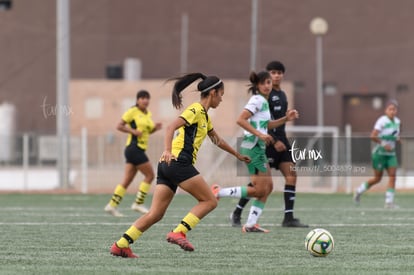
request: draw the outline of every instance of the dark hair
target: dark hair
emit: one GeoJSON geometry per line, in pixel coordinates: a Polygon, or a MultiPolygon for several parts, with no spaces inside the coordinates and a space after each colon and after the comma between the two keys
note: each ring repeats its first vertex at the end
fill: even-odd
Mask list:
{"type": "Polygon", "coordinates": [[[139,90],[141,91],[138,91],[136,95],[136,99],[143,98],[150,98],[150,93],[148,91],[144,90],[139,90]]]}
{"type": "Polygon", "coordinates": [[[285,73],[285,66],[279,61],[272,61],[267,64],[266,69],[268,71],[274,70],[279,71],[283,71],[281,72],[285,73]]]}
{"type": "Polygon", "coordinates": [[[212,89],[218,90],[224,87],[223,82],[216,76],[206,76],[201,73],[190,73],[183,76],[169,79],[168,81],[175,80],[175,82],[172,93],[172,101],[173,105],[176,109],[180,109],[182,106],[182,97],[181,92],[187,87],[191,84],[198,79],[203,79],[198,83],[197,88],[201,93],[201,97],[207,97],[212,89]]]}
{"type": "Polygon", "coordinates": [[[386,107],[390,106],[388,105],[393,105],[398,108],[398,104],[399,105],[397,100],[393,99],[389,99],[386,104],[386,107]]]}
{"type": "Polygon", "coordinates": [[[249,77],[250,83],[248,91],[255,95],[256,94],[258,94],[258,85],[259,83],[263,83],[266,79],[271,79],[270,73],[267,71],[262,71],[258,73],[252,72],[251,73],[249,77]]]}

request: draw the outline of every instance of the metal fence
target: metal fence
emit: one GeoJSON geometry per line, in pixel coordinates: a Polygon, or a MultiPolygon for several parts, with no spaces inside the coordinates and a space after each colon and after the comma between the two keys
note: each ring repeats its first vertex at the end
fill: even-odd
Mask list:
{"type": "MultiPolygon", "coordinates": [[[[351,192],[354,186],[372,175],[372,171],[370,162],[371,140],[365,135],[349,135],[339,136],[337,129],[333,127],[323,133],[318,133],[314,127],[289,127],[289,138],[291,143],[295,142],[295,156],[299,191],[320,192],[351,192]]],[[[24,191],[61,189],[56,165],[57,161],[58,143],[57,137],[52,135],[26,134],[15,136],[0,136],[0,190],[20,190],[24,191]]],[[[123,153],[125,145],[126,135],[96,135],[72,136],[70,142],[70,190],[77,192],[96,192],[109,193],[123,178],[125,160],[123,153]],[[82,144],[88,145],[83,148],[82,144]]],[[[249,182],[246,167],[232,156],[221,150],[206,139],[199,152],[196,166],[208,183],[217,183],[224,186],[244,185],[249,182]]],[[[398,172],[398,187],[403,188],[414,188],[413,182],[414,160],[414,138],[403,138],[402,144],[398,149],[398,157],[400,165],[398,172]]],[[[163,150],[163,134],[152,135],[147,154],[155,170],[160,156],[163,150]]],[[[284,179],[278,171],[273,170],[272,173],[276,190],[281,190],[284,185],[284,179]]],[[[238,136],[224,138],[234,147],[238,147],[238,136]]],[[[140,182],[142,175],[138,174],[136,182],[140,182]]]]}

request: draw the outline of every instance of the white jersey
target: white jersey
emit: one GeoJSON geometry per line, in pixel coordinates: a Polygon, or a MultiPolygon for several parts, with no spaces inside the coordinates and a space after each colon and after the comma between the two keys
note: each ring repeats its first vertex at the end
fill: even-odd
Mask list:
{"type": "Polygon", "coordinates": [[[378,131],[378,137],[382,142],[375,147],[373,152],[384,155],[395,155],[395,151],[396,141],[399,136],[400,132],[400,119],[396,117],[392,120],[387,116],[383,115],[375,122],[374,129],[378,131]],[[393,148],[391,152],[384,150],[384,146],[389,145],[393,148]]]}
{"type": "MultiPolygon", "coordinates": [[[[261,95],[253,95],[245,106],[245,109],[252,113],[252,115],[248,120],[251,126],[260,132],[264,134],[268,134],[268,123],[271,118],[269,108],[269,104],[266,98],[261,95]]],[[[241,142],[241,147],[251,149],[259,142],[259,145],[265,150],[265,143],[256,136],[248,131],[244,130],[244,134],[242,144],[241,142]]]]}

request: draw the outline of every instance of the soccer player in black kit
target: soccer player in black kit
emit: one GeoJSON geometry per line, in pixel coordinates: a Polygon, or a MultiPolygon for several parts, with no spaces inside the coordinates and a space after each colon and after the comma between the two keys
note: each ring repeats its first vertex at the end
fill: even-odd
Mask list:
{"type": "MultiPolygon", "coordinates": [[[[282,224],[283,227],[308,227],[308,225],[301,223],[299,219],[295,218],[293,214],[294,210],[294,204],[296,188],[296,182],[297,176],[294,168],[294,164],[289,150],[291,147],[286,135],[285,128],[285,124],[284,124],[276,128],[269,130],[269,134],[274,138],[275,143],[267,146],[266,151],[270,167],[279,170],[285,178],[284,197],[285,206],[284,217],[282,224]]],[[[268,99],[269,103],[269,107],[271,115],[271,119],[278,119],[285,116],[288,108],[288,103],[286,95],[281,89],[280,85],[282,81],[285,71],[284,65],[278,61],[273,61],[267,64],[266,69],[271,74],[273,87],[268,99]]],[[[246,198],[241,198],[235,209],[230,215],[230,219],[233,227],[237,227],[241,226],[241,216],[243,209],[250,199],[246,198]]]]}

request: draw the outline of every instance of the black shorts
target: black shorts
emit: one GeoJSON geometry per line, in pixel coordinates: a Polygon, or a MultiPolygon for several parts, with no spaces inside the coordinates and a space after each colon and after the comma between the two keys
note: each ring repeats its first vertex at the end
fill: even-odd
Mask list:
{"type": "Polygon", "coordinates": [[[144,150],[140,148],[135,144],[131,144],[127,146],[124,151],[124,155],[126,159],[126,163],[130,163],[136,166],[145,163],[149,161],[149,160],[144,150]]]}
{"type": "Polygon", "coordinates": [[[199,174],[196,168],[191,164],[186,164],[181,162],[175,161],[171,161],[170,166],[165,162],[159,162],[157,172],[157,184],[163,184],[168,186],[174,192],[176,192],[178,185],[182,182],[199,174]]]}
{"type": "Polygon", "coordinates": [[[290,147],[288,147],[285,151],[279,152],[272,146],[267,146],[266,149],[266,155],[268,159],[269,165],[272,168],[279,169],[279,167],[280,163],[285,162],[289,162],[293,163],[293,162],[290,150],[289,152],[290,147]]]}

